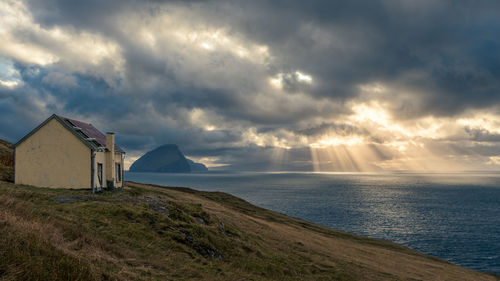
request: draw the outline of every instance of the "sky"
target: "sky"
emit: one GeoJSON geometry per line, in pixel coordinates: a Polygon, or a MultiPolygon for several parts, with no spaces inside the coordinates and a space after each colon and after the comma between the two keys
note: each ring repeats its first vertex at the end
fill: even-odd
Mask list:
{"type": "Polygon", "coordinates": [[[372,0],[368,1],[230,0],[186,1],[132,1],[0,0],[0,138],[14,143],[54,113],[91,123],[102,131],[115,131],[117,143],[127,151],[126,166],[148,151],[162,144],[176,143],[188,158],[204,163],[211,169],[267,171],[365,172],[404,171],[499,171],[500,165],[500,1],[372,0]]]}

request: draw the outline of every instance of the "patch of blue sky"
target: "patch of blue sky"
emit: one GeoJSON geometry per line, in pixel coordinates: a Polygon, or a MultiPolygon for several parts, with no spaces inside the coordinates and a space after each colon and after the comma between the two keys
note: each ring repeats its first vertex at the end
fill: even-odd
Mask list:
{"type": "Polygon", "coordinates": [[[4,57],[0,56],[0,81],[4,82],[5,83],[13,83],[17,84],[20,80],[20,75],[17,69],[15,68],[14,63],[11,59],[4,57]]]}

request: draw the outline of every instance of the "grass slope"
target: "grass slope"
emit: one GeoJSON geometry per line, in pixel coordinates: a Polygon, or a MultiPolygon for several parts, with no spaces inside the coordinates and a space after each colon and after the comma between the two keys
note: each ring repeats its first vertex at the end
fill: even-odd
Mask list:
{"type": "Polygon", "coordinates": [[[9,181],[13,181],[13,169],[14,163],[13,148],[13,144],[9,142],[0,139],[0,180],[9,181]]]}
{"type": "Polygon", "coordinates": [[[204,192],[183,188],[167,188],[128,182],[125,189],[93,195],[87,190],[50,189],[16,185],[0,181],[0,280],[499,280],[496,277],[462,268],[393,243],[366,238],[320,226],[254,206],[236,197],[221,192],[204,192]]]}

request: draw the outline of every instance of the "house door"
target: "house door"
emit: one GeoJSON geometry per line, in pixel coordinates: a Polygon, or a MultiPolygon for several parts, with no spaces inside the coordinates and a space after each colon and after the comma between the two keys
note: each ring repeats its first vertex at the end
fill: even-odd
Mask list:
{"type": "Polygon", "coordinates": [[[121,182],[121,177],[122,173],[121,168],[121,164],[119,163],[115,163],[116,177],[116,182],[121,182]]]}
{"type": "Polygon", "coordinates": [[[97,170],[99,185],[101,189],[103,185],[103,180],[102,163],[98,163],[97,166],[97,170]]]}

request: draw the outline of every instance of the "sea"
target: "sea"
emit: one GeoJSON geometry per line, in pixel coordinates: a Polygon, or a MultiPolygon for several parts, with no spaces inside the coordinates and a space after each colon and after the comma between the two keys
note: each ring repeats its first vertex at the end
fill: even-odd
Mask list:
{"type": "Polygon", "coordinates": [[[194,174],[128,173],[125,174],[125,180],[169,186],[189,187],[197,190],[226,192],[244,199],[252,204],[329,227],[379,239],[395,242],[419,251],[471,269],[500,274],[500,173],[458,173],[446,174],[430,173],[356,174],[336,173],[256,173],[214,172],[194,174]]]}

